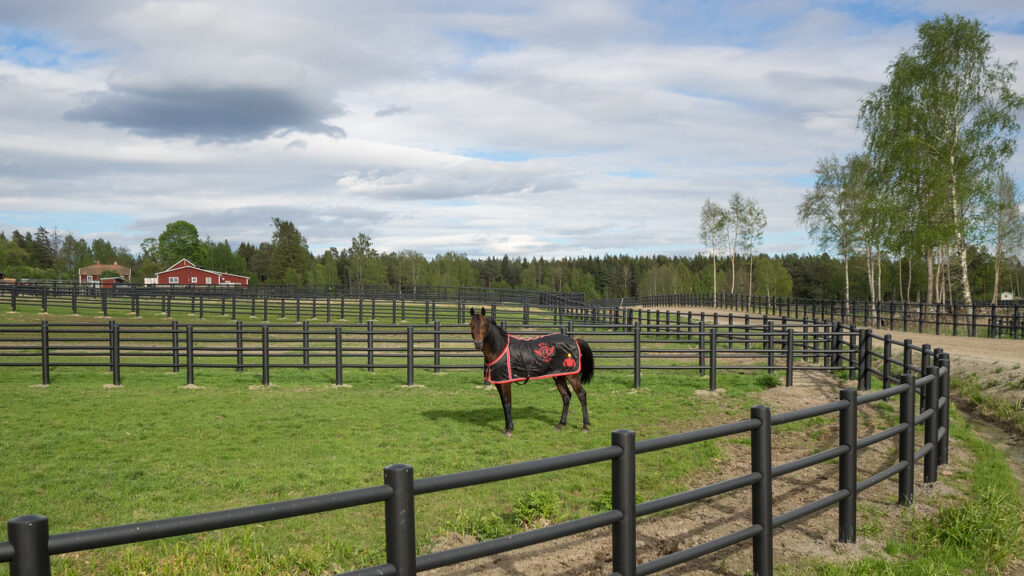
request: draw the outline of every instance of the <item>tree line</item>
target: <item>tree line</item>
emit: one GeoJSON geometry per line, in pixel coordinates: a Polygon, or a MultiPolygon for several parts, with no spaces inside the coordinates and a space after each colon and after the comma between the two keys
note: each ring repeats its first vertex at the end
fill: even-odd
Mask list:
{"type": "MultiPolygon", "coordinates": [[[[98,262],[117,262],[133,269],[132,283],[141,283],[184,257],[204,268],[248,276],[253,284],[316,285],[338,287],[390,286],[474,286],[583,293],[590,300],[715,291],[763,296],[842,299],[846,288],[844,269],[854,269],[849,288],[852,299],[868,300],[867,258],[858,254],[844,260],[824,254],[790,254],[769,256],[738,245],[735,261],[706,254],[691,256],[640,256],[627,254],[562,258],[487,257],[474,258],[452,251],[430,257],[411,250],[388,252],[376,250],[369,235],[358,233],[347,248],[332,248],[314,256],[301,232],[290,221],[275,219],[273,237],[258,244],[203,240],[195,226],[185,220],[169,223],[159,237],[146,239],[138,255],[98,238],[89,243],[70,234],[62,235],[41,227],[32,235],[15,230],[8,236],[0,232],[0,270],[9,277],[75,281],[78,267],[98,262]]],[[[883,299],[895,300],[905,297],[905,285],[898,283],[900,269],[908,273],[908,264],[882,256],[883,299]]],[[[983,246],[969,252],[973,283],[985,290],[992,277],[994,256],[983,246]]],[[[1003,287],[1020,295],[1024,269],[1019,258],[1014,257],[1001,276],[1003,287]]],[[[924,262],[913,262],[910,300],[921,300],[925,287],[924,262]]]]}

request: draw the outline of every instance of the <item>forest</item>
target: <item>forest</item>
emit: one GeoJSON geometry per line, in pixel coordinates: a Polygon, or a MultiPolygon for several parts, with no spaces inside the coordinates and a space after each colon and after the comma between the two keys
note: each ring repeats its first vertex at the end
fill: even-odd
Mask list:
{"type": "MultiPolygon", "coordinates": [[[[717,267],[707,254],[666,256],[606,255],[575,258],[526,258],[503,256],[472,259],[461,253],[449,252],[430,257],[414,251],[378,252],[369,236],[361,233],[352,238],[350,246],[312,255],[304,237],[291,222],[274,218],[274,237],[258,244],[203,241],[194,225],[182,220],[170,223],[159,237],[145,240],[139,255],[100,238],[88,241],[40,227],[33,233],[0,233],[0,271],[10,278],[76,281],[78,267],[98,262],[128,265],[133,271],[131,282],[138,284],[184,257],[201,267],[249,276],[253,284],[300,284],[342,287],[420,285],[425,286],[475,286],[547,290],[584,293],[588,300],[713,291],[713,267],[717,268],[719,292],[770,296],[837,299],[844,297],[844,261],[828,254],[737,255],[734,286],[729,256],[717,259],[717,267]]],[[[927,280],[924,262],[909,264],[883,257],[881,261],[882,300],[898,300],[906,291],[906,274],[910,274],[911,300],[920,301],[925,295],[927,280]]],[[[969,270],[978,301],[986,301],[991,294],[995,259],[986,245],[970,248],[969,270]]],[[[870,300],[867,257],[855,256],[850,259],[852,299],[870,300]]],[[[1024,268],[1019,254],[1004,259],[999,289],[1021,295],[1024,268]]],[[[955,273],[945,279],[945,301],[956,301],[955,273]]],[[[872,259],[877,274],[879,261],[872,259]]]]}

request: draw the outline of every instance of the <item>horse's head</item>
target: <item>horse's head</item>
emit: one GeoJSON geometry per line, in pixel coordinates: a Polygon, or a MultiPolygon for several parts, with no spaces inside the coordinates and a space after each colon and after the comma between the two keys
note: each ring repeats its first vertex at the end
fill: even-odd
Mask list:
{"type": "Polygon", "coordinates": [[[471,316],[470,325],[471,332],[476,350],[482,350],[484,341],[488,333],[490,326],[489,320],[486,316],[486,308],[482,308],[478,315],[472,307],[470,311],[471,316]]]}

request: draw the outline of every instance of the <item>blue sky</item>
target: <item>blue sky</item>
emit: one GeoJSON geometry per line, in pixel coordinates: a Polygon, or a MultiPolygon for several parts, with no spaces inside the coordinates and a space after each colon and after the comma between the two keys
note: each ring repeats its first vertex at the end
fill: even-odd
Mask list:
{"type": "MultiPolygon", "coordinates": [[[[141,2],[98,0],[74,3],[41,0],[0,2],[0,230],[52,228],[88,239],[99,236],[133,251],[175,219],[190,220],[206,238],[257,243],[271,239],[273,217],[294,222],[316,254],[365,232],[380,251],[416,250],[428,256],[451,251],[484,256],[560,257],[611,254],[692,254],[703,249],[697,237],[700,205],[708,198],[724,204],[734,191],[754,199],[768,214],[763,251],[773,253],[817,251],[795,220],[795,208],[810,185],[817,158],[854,153],[863,146],[856,119],[861,99],[884,81],[886,68],[899,52],[915,43],[918,23],[949,11],[981,20],[991,33],[995,56],[1004,62],[1024,60],[1024,6],[1004,0],[856,2],[631,1],[349,2],[242,0],[141,2]]],[[[1019,153],[1008,166],[1015,175],[1024,173],[1019,153]]]]}

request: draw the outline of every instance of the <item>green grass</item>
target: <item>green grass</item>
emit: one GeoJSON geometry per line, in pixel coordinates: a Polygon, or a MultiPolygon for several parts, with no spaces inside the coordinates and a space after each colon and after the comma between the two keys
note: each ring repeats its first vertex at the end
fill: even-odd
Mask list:
{"type": "MultiPolygon", "coordinates": [[[[607,446],[613,429],[629,428],[643,440],[747,418],[755,397],[773,383],[762,370],[718,372],[719,393],[713,398],[695,393],[709,384],[694,371],[645,371],[641,391],[632,390],[633,372],[601,370],[587,389],[592,421],[590,434],[580,433],[580,406],[574,397],[566,430],[554,432],[561,401],[550,380],[512,387],[516,435],[508,440],[501,433],[504,422],[496,391],[481,388],[480,370],[416,371],[416,387],[405,387],[405,369],[345,370],[346,387],[333,387],[333,370],[273,369],[270,387],[260,386],[259,370],[196,369],[197,389],[186,389],[184,373],[164,369],[122,368],[122,387],[109,388],[110,375],[101,368],[55,368],[51,387],[41,388],[38,368],[0,368],[0,452],[0,515],[6,518],[32,513],[48,515],[53,534],[290,499],[381,484],[384,466],[394,463],[412,464],[417,478],[475,469],[607,446]]],[[[383,505],[377,505],[54,558],[57,574],[324,574],[384,562],[383,505]]],[[[449,530],[489,538],[609,509],[611,501],[607,462],[570,470],[416,498],[418,546],[421,554],[449,530]]],[[[694,476],[712,470],[729,451],[728,443],[747,444],[749,437],[741,436],[638,456],[638,502],[693,488],[694,476]]],[[[913,532],[916,542],[957,542],[963,532],[991,534],[994,542],[1011,545],[1015,542],[993,518],[1021,508],[1008,495],[994,463],[990,478],[978,478],[977,486],[996,486],[998,490],[972,492],[961,512],[950,511],[946,524],[966,527],[953,534],[913,532]]],[[[783,428],[812,439],[829,425],[825,417],[783,428]]],[[[877,513],[865,509],[864,529],[881,534],[891,531],[877,513]]],[[[926,554],[918,549],[892,547],[893,553],[914,558],[926,554]]],[[[965,558],[963,567],[986,558],[965,558]]]]}
{"type": "MultiPolygon", "coordinates": [[[[579,405],[574,397],[567,429],[555,432],[561,402],[550,381],[534,381],[512,389],[516,434],[510,441],[501,434],[504,422],[496,391],[480,388],[478,371],[417,372],[417,387],[405,387],[403,370],[346,371],[351,388],[332,386],[332,371],[275,370],[270,388],[257,385],[259,375],[223,370],[196,370],[200,389],[185,389],[183,375],[161,370],[125,368],[121,388],[106,387],[94,369],[61,368],[50,387],[38,387],[38,369],[4,368],[0,392],[4,405],[0,415],[0,449],[6,456],[0,463],[0,514],[7,518],[30,513],[47,515],[54,534],[277,501],[381,484],[387,464],[412,464],[417,478],[474,469],[607,446],[613,429],[633,429],[642,440],[744,417],[757,386],[750,377],[724,374],[720,385],[729,389],[712,404],[694,394],[708,381],[675,373],[647,375],[641,393],[632,393],[632,374],[601,371],[588,388],[592,432],[581,434],[579,405]]],[[[382,504],[324,514],[55,558],[58,573],[173,574],[188,572],[246,574],[321,573],[383,562],[382,504]]],[[[489,537],[520,531],[524,525],[592,514],[603,507],[609,482],[607,463],[417,498],[417,531],[421,550],[452,529],[489,537]]],[[[695,471],[709,468],[723,454],[716,441],[640,456],[639,499],[657,498],[687,488],[695,471]]]]}
{"type": "Polygon", "coordinates": [[[979,439],[955,417],[952,432],[974,456],[975,461],[964,469],[962,477],[943,481],[959,484],[964,496],[950,499],[933,515],[914,518],[909,509],[906,526],[880,525],[880,512],[874,507],[862,507],[860,534],[872,537],[884,536],[886,556],[845,563],[827,563],[785,567],[778,572],[785,575],[856,576],[899,575],[917,576],[983,574],[999,574],[1016,558],[1020,556],[1024,541],[1022,530],[1023,513],[1020,486],[1007,464],[1005,456],[988,443],[979,439]]]}

